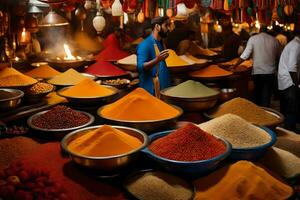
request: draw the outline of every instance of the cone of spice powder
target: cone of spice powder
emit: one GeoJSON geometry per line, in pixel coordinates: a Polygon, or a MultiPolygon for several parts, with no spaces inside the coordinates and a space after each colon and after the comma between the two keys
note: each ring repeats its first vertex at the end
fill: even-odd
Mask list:
{"type": "Polygon", "coordinates": [[[106,48],[97,55],[96,58],[97,62],[98,60],[109,61],[116,61],[126,57],[130,54],[114,46],[109,46],[106,48]]]}
{"type": "Polygon", "coordinates": [[[3,87],[20,86],[24,86],[31,85],[37,82],[37,80],[26,75],[14,69],[14,68],[9,67],[0,71],[0,86],[3,87]]]}
{"type": "Polygon", "coordinates": [[[166,63],[167,67],[172,67],[183,66],[187,66],[191,65],[191,64],[187,62],[183,59],[177,55],[175,51],[171,49],[168,49],[169,55],[166,59],[166,63]]]}
{"type": "Polygon", "coordinates": [[[195,71],[191,73],[190,72],[190,76],[194,77],[203,78],[207,78],[222,77],[229,76],[233,74],[234,73],[225,70],[221,68],[216,65],[211,65],[207,67],[206,68],[195,71]]]}
{"type": "Polygon", "coordinates": [[[112,64],[109,62],[100,60],[90,66],[86,69],[85,68],[84,72],[90,74],[97,76],[109,77],[126,75],[127,73],[127,72],[112,64]]]}
{"type": "Polygon", "coordinates": [[[59,72],[48,65],[42,65],[30,71],[25,73],[27,75],[34,78],[41,78],[46,79],[51,78],[55,76],[60,74],[60,72],[59,72]]]}
{"type": "Polygon", "coordinates": [[[137,66],[137,55],[135,54],[131,54],[131,55],[117,61],[119,65],[120,64],[127,65],[132,65],[137,66]]]}
{"type": "Polygon", "coordinates": [[[56,85],[65,85],[63,86],[70,85],[75,85],[87,78],[75,70],[71,68],[71,69],[68,70],[58,75],[47,81],[49,83],[56,85]]]}

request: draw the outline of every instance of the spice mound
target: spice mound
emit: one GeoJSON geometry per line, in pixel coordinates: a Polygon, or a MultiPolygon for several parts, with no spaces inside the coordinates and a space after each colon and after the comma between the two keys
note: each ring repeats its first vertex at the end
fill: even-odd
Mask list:
{"type": "Polygon", "coordinates": [[[127,72],[110,63],[110,62],[100,60],[98,61],[87,68],[84,72],[90,74],[98,76],[119,76],[127,74],[127,72]]]}
{"type": "Polygon", "coordinates": [[[283,183],[272,176],[266,171],[262,168],[257,166],[250,162],[246,161],[239,161],[234,164],[227,167],[222,168],[217,171],[212,173],[205,177],[197,179],[194,183],[196,189],[196,193],[195,200],[212,199],[216,200],[239,199],[247,200],[258,199],[268,199],[277,200],[288,199],[292,195],[293,191],[291,187],[283,183]]]}
{"type": "Polygon", "coordinates": [[[58,75],[49,80],[48,79],[48,83],[50,83],[56,85],[75,85],[82,81],[83,80],[87,78],[75,70],[74,69],[70,69],[66,71],[65,72],[58,75]]]}
{"type": "Polygon", "coordinates": [[[89,122],[90,118],[86,115],[78,111],[72,109],[68,107],[60,105],[58,105],[53,108],[45,113],[37,117],[32,119],[32,124],[37,127],[45,129],[62,129],[71,128],[83,125],[89,122]]]}
{"type": "Polygon", "coordinates": [[[243,98],[238,97],[224,103],[219,106],[217,110],[213,113],[212,114],[213,117],[216,117],[229,113],[237,115],[241,117],[247,121],[258,125],[265,125],[272,124],[278,122],[279,118],[267,112],[266,111],[250,101],[247,100],[243,98]]]}
{"type": "Polygon", "coordinates": [[[60,72],[59,72],[48,65],[41,65],[41,66],[34,69],[26,73],[25,74],[31,77],[36,78],[42,78],[46,79],[51,78],[55,76],[60,74],[60,72]]]}
{"type": "Polygon", "coordinates": [[[138,88],[133,91],[127,95],[113,103],[108,105],[104,107],[100,114],[105,117],[113,119],[122,120],[142,121],[143,120],[158,120],[169,119],[177,116],[181,113],[176,109],[162,101],[154,97],[145,90],[141,88],[138,88]]]}
{"type": "Polygon", "coordinates": [[[271,136],[267,132],[262,129],[251,124],[240,117],[236,115],[232,114],[226,114],[199,125],[200,128],[214,135],[218,136],[227,140],[232,144],[233,148],[247,148],[260,146],[269,143],[271,140],[271,136]]]}
{"type": "Polygon", "coordinates": [[[76,85],[64,90],[65,91],[60,92],[60,94],[61,94],[68,97],[102,97],[111,95],[115,92],[114,91],[110,89],[100,85],[92,80],[90,79],[85,79],[76,85]]]}
{"type": "Polygon", "coordinates": [[[226,149],[226,147],[222,142],[193,124],[190,123],[178,129],[167,135],[156,140],[150,144],[149,149],[155,154],[168,159],[179,161],[194,161],[205,160],[213,158],[224,153],[226,149]]]}
{"type": "Polygon", "coordinates": [[[185,60],[178,56],[174,50],[168,49],[169,55],[166,60],[166,63],[168,67],[186,66],[191,65],[191,64],[185,61],[185,60]]]}
{"type": "Polygon", "coordinates": [[[54,88],[54,86],[50,84],[41,82],[39,82],[35,84],[26,90],[26,94],[31,95],[35,95],[51,92],[54,88]]]}
{"type": "Polygon", "coordinates": [[[222,77],[225,76],[229,76],[233,74],[233,73],[223,69],[216,65],[211,65],[207,67],[206,68],[195,71],[189,74],[193,77],[206,78],[222,77]]]}
{"type": "Polygon", "coordinates": [[[87,156],[103,157],[110,156],[119,155],[127,153],[139,148],[143,144],[139,139],[124,132],[107,125],[103,125],[103,126],[95,130],[90,131],[86,132],[73,140],[68,144],[68,149],[73,152],[79,154],[87,156]]]}
{"type": "Polygon", "coordinates": [[[219,93],[215,90],[205,86],[202,83],[191,80],[189,80],[180,84],[169,89],[164,92],[165,94],[171,96],[176,97],[195,98],[199,98],[213,96],[218,94],[219,93]]]}
{"type": "Polygon", "coordinates": [[[137,64],[137,55],[135,54],[133,54],[117,61],[119,63],[117,64],[132,65],[136,66],[137,64]]]}
{"type": "Polygon", "coordinates": [[[191,189],[191,185],[184,180],[175,176],[165,173],[156,171],[158,172],[147,172],[138,176],[134,177],[127,182],[125,186],[130,193],[139,199],[148,200],[169,200],[173,199],[182,200],[188,200],[192,199],[193,195],[193,190],[191,189]]]}
{"type": "Polygon", "coordinates": [[[37,82],[37,80],[25,75],[18,71],[13,68],[6,68],[0,71],[0,87],[5,87],[22,86],[26,86],[31,85],[37,82]]]}

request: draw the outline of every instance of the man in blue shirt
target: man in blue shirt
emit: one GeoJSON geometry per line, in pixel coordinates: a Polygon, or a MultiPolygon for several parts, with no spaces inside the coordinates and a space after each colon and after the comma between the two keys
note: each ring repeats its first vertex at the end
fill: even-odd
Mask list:
{"type": "Polygon", "coordinates": [[[152,31],[151,35],[147,37],[144,41],[139,44],[137,48],[137,68],[139,75],[140,82],[139,85],[153,95],[154,95],[154,87],[153,78],[158,74],[159,83],[160,85],[160,89],[162,89],[170,86],[170,75],[166,65],[165,60],[169,55],[168,50],[165,50],[162,39],[167,37],[169,30],[170,26],[170,22],[168,17],[158,17],[151,20],[152,31]],[[156,44],[159,52],[155,52],[155,48],[156,44]]]}

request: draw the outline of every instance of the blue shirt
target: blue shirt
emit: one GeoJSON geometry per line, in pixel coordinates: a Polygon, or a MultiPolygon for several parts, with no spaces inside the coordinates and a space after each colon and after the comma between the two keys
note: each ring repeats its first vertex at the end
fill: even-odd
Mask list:
{"type": "MultiPolygon", "coordinates": [[[[139,75],[139,86],[143,88],[153,95],[154,95],[154,89],[153,78],[155,77],[156,71],[156,66],[149,70],[144,70],[144,63],[149,61],[155,58],[156,56],[154,46],[154,44],[157,44],[158,48],[161,52],[164,48],[162,42],[160,41],[155,40],[152,35],[149,36],[142,42],[137,46],[137,68],[139,75]]],[[[158,74],[160,85],[160,89],[162,89],[166,88],[170,86],[170,76],[165,61],[161,61],[159,64],[159,70],[158,74]]]]}

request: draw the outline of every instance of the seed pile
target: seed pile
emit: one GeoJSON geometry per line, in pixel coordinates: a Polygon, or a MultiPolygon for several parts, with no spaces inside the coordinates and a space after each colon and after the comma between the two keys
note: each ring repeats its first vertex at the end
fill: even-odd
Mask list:
{"type": "Polygon", "coordinates": [[[190,185],[185,181],[175,176],[161,172],[148,172],[131,179],[126,185],[127,190],[132,194],[139,199],[148,200],[168,200],[172,199],[183,200],[187,200],[192,199],[193,193],[190,185]]]}
{"type": "Polygon", "coordinates": [[[274,123],[278,121],[278,117],[275,116],[267,112],[266,111],[250,101],[247,100],[243,98],[238,97],[226,102],[219,106],[217,110],[213,113],[212,114],[213,117],[218,117],[229,113],[237,115],[241,117],[247,121],[258,125],[268,125],[274,123]]]}
{"type": "Polygon", "coordinates": [[[199,125],[200,128],[212,134],[223,138],[227,140],[232,144],[233,148],[243,148],[256,147],[267,143],[271,141],[270,135],[262,129],[255,126],[249,123],[240,117],[232,114],[227,114],[222,116],[221,116],[199,125]]]}
{"type": "Polygon", "coordinates": [[[50,84],[41,82],[39,82],[35,84],[26,90],[26,94],[33,95],[35,95],[49,92],[53,90],[54,88],[54,86],[50,84]]]}

